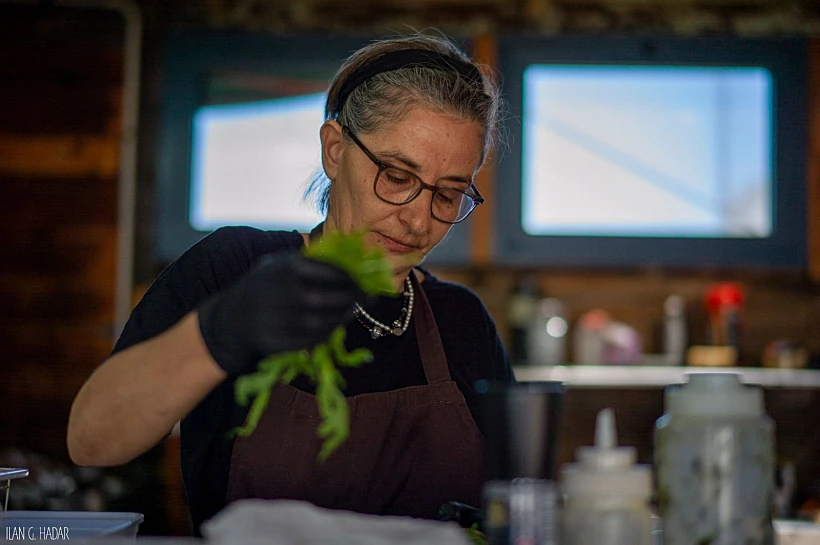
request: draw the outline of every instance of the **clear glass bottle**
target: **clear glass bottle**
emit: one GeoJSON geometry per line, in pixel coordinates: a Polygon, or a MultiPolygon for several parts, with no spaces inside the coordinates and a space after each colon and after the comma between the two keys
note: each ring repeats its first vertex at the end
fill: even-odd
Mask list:
{"type": "Polygon", "coordinates": [[[636,452],[633,447],[618,447],[613,409],[604,409],[598,414],[595,436],[595,446],[579,448],[577,454],[578,463],[565,465],[562,469],[562,482],[564,497],[564,507],[562,517],[562,545],[651,545],[653,532],[652,513],[649,505],[652,489],[651,466],[636,464],[636,452]]]}
{"type": "Polygon", "coordinates": [[[686,305],[684,299],[678,295],[671,295],[666,300],[664,304],[663,345],[663,350],[665,355],[666,365],[683,365],[685,361],[687,344],[688,331],[686,317],[686,305]]]}
{"type": "Polygon", "coordinates": [[[655,463],[657,474],[659,508],[663,519],[664,545],[769,545],[773,543],[772,511],[774,476],[774,423],[764,412],[762,388],[740,384],[739,375],[724,373],[689,374],[689,383],[667,387],[665,394],[665,413],[655,424],[655,463]]]}
{"type": "Polygon", "coordinates": [[[484,521],[483,528],[489,545],[557,545],[557,495],[555,483],[544,479],[518,478],[507,481],[488,481],[483,487],[484,521]]]}
{"type": "Polygon", "coordinates": [[[565,314],[564,305],[557,298],[546,298],[538,301],[535,305],[533,315],[527,335],[527,351],[529,363],[536,365],[562,365],[567,363],[566,354],[566,337],[569,329],[565,314]]]}
{"type": "Polygon", "coordinates": [[[507,302],[507,319],[510,337],[509,348],[511,361],[515,365],[527,365],[532,363],[528,352],[529,346],[528,337],[535,312],[535,308],[540,296],[538,277],[534,274],[525,274],[516,282],[507,302]]]}

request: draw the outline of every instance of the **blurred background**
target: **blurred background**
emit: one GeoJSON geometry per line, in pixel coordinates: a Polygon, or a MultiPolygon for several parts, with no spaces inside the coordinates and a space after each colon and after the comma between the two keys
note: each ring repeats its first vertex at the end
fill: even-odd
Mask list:
{"type": "Polygon", "coordinates": [[[344,57],[373,38],[431,28],[454,38],[500,76],[509,105],[506,143],[481,174],[477,184],[488,201],[450,235],[426,266],[443,278],[462,282],[483,297],[524,380],[558,379],[568,382],[558,461],[571,461],[575,447],[591,442],[597,410],[610,405],[617,411],[621,443],[637,445],[641,462],[651,462],[653,421],[663,413],[663,386],[680,380],[687,367],[726,366],[765,386],[767,407],[776,422],[784,517],[813,511],[820,500],[820,436],[814,428],[820,394],[820,2],[811,0],[352,0],[68,1],[56,2],[0,1],[0,457],[0,466],[30,467],[32,475],[14,485],[9,508],[139,511],[146,514],[142,534],[185,535],[187,526],[175,435],[126,467],[97,470],[72,466],[64,443],[69,404],[89,374],[106,358],[129,311],[159,272],[190,245],[220,224],[245,223],[268,228],[306,228],[318,217],[297,201],[317,162],[323,88],[344,57]]]}

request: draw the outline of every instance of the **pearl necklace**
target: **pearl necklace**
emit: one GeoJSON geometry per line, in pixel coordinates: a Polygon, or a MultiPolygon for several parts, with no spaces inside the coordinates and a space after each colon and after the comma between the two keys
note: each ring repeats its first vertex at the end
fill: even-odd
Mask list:
{"type": "Polygon", "coordinates": [[[392,334],[396,336],[400,336],[404,334],[408,328],[413,311],[414,297],[414,292],[411,280],[408,275],[405,281],[405,289],[402,295],[405,297],[404,304],[399,317],[392,323],[392,327],[385,324],[375,319],[357,303],[355,304],[354,315],[362,326],[369,330],[373,339],[377,339],[388,334],[392,334]]]}

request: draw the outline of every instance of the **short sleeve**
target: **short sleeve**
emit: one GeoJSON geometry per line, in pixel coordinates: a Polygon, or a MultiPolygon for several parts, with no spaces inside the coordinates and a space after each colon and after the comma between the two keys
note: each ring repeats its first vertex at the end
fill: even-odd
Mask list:
{"type": "Polygon", "coordinates": [[[271,237],[277,234],[247,227],[223,227],[205,237],[162,271],[133,310],[114,348],[114,353],[159,335],[177,323],[188,313],[194,310],[205,300],[233,283],[253,265],[261,254],[278,249],[271,237]]]}

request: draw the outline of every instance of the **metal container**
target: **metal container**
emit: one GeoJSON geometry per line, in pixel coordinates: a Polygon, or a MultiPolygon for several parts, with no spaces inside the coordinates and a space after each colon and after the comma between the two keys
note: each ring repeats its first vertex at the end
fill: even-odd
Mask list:
{"type": "Polygon", "coordinates": [[[29,472],[28,469],[18,468],[4,468],[0,467],[0,511],[7,511],[9,492],[12,480],[28,476],[29,472]]]}
{"type": "Polygon", "coordinates": [[[113,537],[123,538],[136,537],[139,526],[145,519],[141,513],[121,512],[40,511],[15,510],[7,511],[8,495],[12,480],[29,476],[29,470],[18,468],[0,468],[0,498],[2,498],[2,511],[0,511],[0,541],[21,541],[36,540],[45,541],[113,537]]]}
{"type": "Polygon", "coordinates": [[[525,478],[555,480],[557,448],[561,421],[561,410],[564,391],[562,382],[531,382],[493,389],[479,393],[476,420],[487,439],[488,457],[488,480],[509,480],[517,478],[525,478]]]}
{"type": "Polygon", "coordinates": [[[136,537],[139,526],[145,518],[139,513],[60,511],[21,511],[0,512],[0,539],[23,541],[34,540],[45,540],[49,541],[109,537],[136,537]]]}

